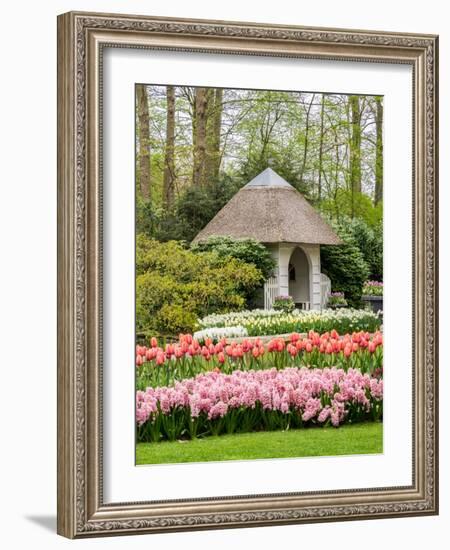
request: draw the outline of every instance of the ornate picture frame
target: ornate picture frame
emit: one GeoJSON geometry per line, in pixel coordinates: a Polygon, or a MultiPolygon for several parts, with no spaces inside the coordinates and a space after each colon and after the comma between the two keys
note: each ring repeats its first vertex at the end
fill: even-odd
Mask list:
{"type": "Polygon", "coordinates": [[[58,533],[69,538],[110,535],[274,525],[438,514],[438,508],[438,186],[438,37],[431,35],[346,30],[246,23],[71,12],[58,16],[58,527],[58,533]],[[411,66],[413,75],[413,386],[413,482],[410,486],[340,490],[161,501],[133,502],[105,503],[103,498],[102,381],[102,284],[103,280],[102,251],[102,55],[105,47],[243,54],[265,56],[404,64],[411,66]]]}

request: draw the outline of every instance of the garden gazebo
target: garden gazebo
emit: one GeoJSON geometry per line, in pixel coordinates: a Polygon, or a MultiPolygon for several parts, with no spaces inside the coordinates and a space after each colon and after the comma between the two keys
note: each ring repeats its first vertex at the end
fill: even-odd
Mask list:
{"type": "Polygon", "coordinates": [[[239,190],[195,238],[194,242],[204,241],[213,236],[227,236],[237,239],[252,238],[262,243],[269,248],[276,262],[275,275],[266,281],[264,287],[264,307],[270,309],[276,295],[291,295],[298,308],[319,310],[325,305],[330,286],[329,278],[321,274],[320,257],[320,245],[337,245],[342,243],[331,227],[297,190],[271,168],[267,168],[239,190]]]}

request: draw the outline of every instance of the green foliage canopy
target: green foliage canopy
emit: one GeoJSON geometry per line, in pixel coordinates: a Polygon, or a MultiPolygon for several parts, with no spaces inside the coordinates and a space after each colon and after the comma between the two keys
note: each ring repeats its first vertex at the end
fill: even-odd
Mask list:
{"type": "Polygon", "coordinates": [[[330,197],[322,201],[319,205],[322,212],[327,216],[339,221],[345,218],[356,218],[360,219],[370,227],[374,228],[380,225],[382,222],[383,211],[381,202],[376,205],[374,205],[371,199],[367,194],[354,192],[344,189],[337,189],[333,197],[330,197]]]}

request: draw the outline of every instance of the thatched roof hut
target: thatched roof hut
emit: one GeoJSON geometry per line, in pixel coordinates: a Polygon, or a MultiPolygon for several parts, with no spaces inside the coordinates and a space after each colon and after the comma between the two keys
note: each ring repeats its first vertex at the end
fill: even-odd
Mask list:
{"type": "Polygon", "coordinates": [[[298,308],[319,310],[326,305],[331,286],[330,280],[320,272],[320,245],[337,245],[342,243],[331,227],[297,190],[270,168],[267,168],[237,192],[229,201],[195,238],[194,242],[204,241],[213,236],[227,236],[238,239],[252,238],[265,244],[276,261],[276,269],[274,275],[265,282],[262,302],[265,308],[271,308],[276,297],[282,295],[291,295],[298,308]]]}
{"type": "Polygon", "coordinates": [[[196,237],[193,242],[199,242],[207,240],[211,236],[229,236],[235,238],[253,238],[264,243],[289,243],[322,244],[333,245],[342,243],[330,226],[299,192],[271,168],[267,168],[237,192],[196,237]]]}

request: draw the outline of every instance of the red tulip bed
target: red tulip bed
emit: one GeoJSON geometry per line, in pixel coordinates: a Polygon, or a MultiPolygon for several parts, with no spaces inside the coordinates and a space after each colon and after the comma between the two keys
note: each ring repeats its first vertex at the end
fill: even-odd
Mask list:
{"type": "Polygon", "coordinates": [[[178,380],[194,377],[198,374],[213,370],[228,374],[236,370],[259,370],[273,367],[279,369],[296,366],[319,368],[336,366],[346,371],[350,368],[358,368],[362,373],[381,374],[382,364],[382,350],[383,338],[381,332],[370,333],[361,331],[341,336],[335,331],[327,332],[321,335],[311,330],[305,337],[293,332],[287,340],[280,338],[275,338],[264,344],[261,339],[245,339],[241,342],[228,342],[225,338],[214,344],[210,338],[202,345],[190,335],[180,335],[178,342],[160,347],[156,338],[152,338],[150,347],[137,345],[136,350],[137,388],[142,390],[149,386],[171,385],[178,380]]]}
{"type": "Polygon", "coordinates": [[[338,426],[345,422],[350,423],[382,419],[383,387],[382,374],[383,338],[381,333],[357,332],[341,336],[335,330],[322,334],[311,331],[306,335],[294,333],[287,339],[275,338],[266,343],[257,338],[234,343],[223,339],[216,343],[207,339],[202,345],[190,335],[180,335],[178,342],[159,346],[156,339],[152,338],[149,347],[137,345],[136,352],[137,386],[136,403],[137,441],[157,441],[264,430],[268,431],[317,425],[329,425],[338,426]]]}

